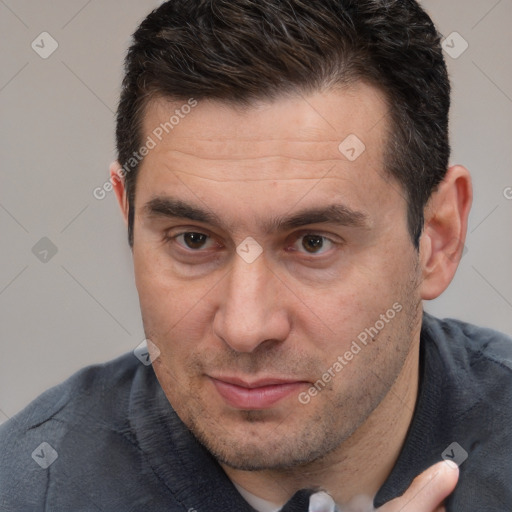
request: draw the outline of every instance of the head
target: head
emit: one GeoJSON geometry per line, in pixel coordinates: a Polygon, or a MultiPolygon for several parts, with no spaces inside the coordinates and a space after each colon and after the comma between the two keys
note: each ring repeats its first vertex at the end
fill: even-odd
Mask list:
{"type": "Polygon", "coordinates": [[[463,243],[470,200],[469,178],[464,168],[449,168],[448,115],[451,92],[438,34],[427,14],[413,0],[318,0],[312,4],[301,0],[178,0],[165,3],[143,21],[128,52],[117,122],[118,161],[110,172],[127,223],[146,336],[160,349],[154,369],[173,407],[198,438],[222,461],[234,467],[256,469],[286,467],[310,462],[327,454],[346,440],[377,408],[407,366],[421,323],[421,301],[441,294],[453,276],[463,243]],[[247,386],[260,389],[259,395],[239,389],[247,386]]]}

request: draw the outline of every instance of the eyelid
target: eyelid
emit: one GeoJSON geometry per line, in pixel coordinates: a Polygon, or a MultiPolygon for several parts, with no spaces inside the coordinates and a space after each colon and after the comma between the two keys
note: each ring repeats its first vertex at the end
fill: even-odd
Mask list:
{"type": "Polygon", "coordinates": [[[309,229],[305,229],[296,232],[291,235],[295,240],[302,238],[306,236],[319,236],[324,238],[335,244],[341,244],[345,242],[343,238],[338,235],[329,232],[325,232],[321,230],[309,229]]]}
{"type": "MultiPolygon", "coordinates": [[[[214,248],[224,248],[225,244],[219,241],[219,237],[213,234],[207,229],[197,226],[171,227],[164,232],[163,241],[169,243],[169,242],[176,243],[182,250],[192,253],[198,253],[205,252],[212,248],[203,249],[203,248],[195,250],[187,247],[176,240],[179,236],[191,233],[196,233],[208,237],[209,241],[215,242],[214,248]]],[[[344,245],[345,240],[338,235],[329,232],[325,232],[320,229],[303,229],[287,235],[286,250],[288,250],[292,247],[302,238],[309,236],[318,236],[323,238],[335,246],[344,245]]],[[[294,250],[297,252],[317,258],[326,253],[330,252],[332,248],[318,253],[309,253],[306,251],[294,250]]]]}
{"type": "Polygon", "coordinates": [[[297,253],[310,259],[321,260],[319,259],[327,257],[330,255],[332,256],[333,251],[344,244],[344,241],[341,237],[319,231],[311,230],[303,230],[290,235],[293,237],[291,243],[287,245],[286,251],[297,253]],[[318,252],[309,252],[302,248],[297,247],[297,245],[303,238],[308,236],[316,236],[328,241],[332,246],[327,248],[323,248],[318,252]]]}
{"type": "Polygon", "coordinates": [[[217,238],[207,229],[202,227],[196,226],[174,226],[165,230],[164,235],[169,238],[174,238],[180,235],[191,233],[195,233],[207,236],[210,238],[217,238]]]}
{"type": "Polygon", "coordinates": [[[212,249],[211,247],[196,249],[192,249],[177,241],[177,238],[183,235],[191,233],[203,235],[207,237],[206,243],[210,242],[214,242],[213,248],[217,249],[225,246],[220,242],[218,237],[214,235],[208,230],[201,227],[194,226],[184,227],[174,227],[169,229],[164,232],[163,239],[164,243],[174,243],[181,249],[190,253],[198,253],[205,252],[212,249]]]}

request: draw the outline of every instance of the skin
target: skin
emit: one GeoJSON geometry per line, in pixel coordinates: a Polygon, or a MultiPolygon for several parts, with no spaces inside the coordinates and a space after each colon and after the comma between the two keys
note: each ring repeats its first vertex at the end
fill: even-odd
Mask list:
{"type": "MultiPolygon", "coordinates": [[[[376,88],[360,83],[353,87],[285,97],[244,108],[203,100],[142,161],[136,189],[133,259],[145,333],[159,351],[153,364],[157,377],[178,415],[219,461],[230,478],[250,492],[274,503],[285,503],[296,490],[317,485],[329,491],[337,503],[346,503],[359,495],[373,496],[385,481],[397,459],[411,421],[418,390],[419,338],[423,300],[435,298],[448,286],[457,267],[466,232],[472,190],[468,171],[460,166],[451,167],[424,211],[426,220],[419,251],[414,248],[407,227],[405,194],[399,184],[383,172],[383,155],[388,127],[386,100],[376,88]],[[297,382],[289,395],[269,407],[250,410],[230,405],[219,393],[214,379],[225,376],[243,379],[284,378],[297,382]],[[337,373],[332,368],[361,332],[371,327],[397,303],[401,310],[337,373]],[[155,198],[178,200],[215,217],[209,221],[164,215],[147,207],[155,198]],[[304,217],[292,226],[275,222],[308,210],[324,209],[332,204],[357,213],[341,223],[304,217]],[[337,147],[349,134],[356,134],[367,149],[352,162],[337,147]],[[262,248],[262,254],[250,264],[235,251],[251,236],[262,248]],[[321,378],[327,383],[306,405],[298,400],[321,378]]],[[[386,511],[399,510],[415,496],[415,510],[434,510],[455,485],[458,472],[452,469],[449,477],[427,473],[412,485],[407,502],[388,503],[386,511]],[[418,491],[425,482],[430,493],[418,491]]],[[[149,104],[144,119],[144,140],[181,105],[162,98],[149,104]]],[[[114,180],[117,196],[126,221],[127,201],[122,181],[114,180]]],[[[114,176],[120,165],[114,162],[110,170],[114,176]]]]}

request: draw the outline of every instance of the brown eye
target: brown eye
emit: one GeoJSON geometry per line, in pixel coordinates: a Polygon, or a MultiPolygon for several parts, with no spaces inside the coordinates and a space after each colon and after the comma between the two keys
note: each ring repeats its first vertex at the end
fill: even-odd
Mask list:
{"type": "Polygon", "coordinates": [[[200,233],[192,232],[188,232],[180,235],[176,238],[182,245],[189,249],[198,250],[204,248],[209,239],[207,235],[200,233]]]}
{"type": "Polygon", "coordinates": [[[303,255],[320,256],[334,248],[337,243],[330,238],[321,234],[311,233],[307,233],[301,235],[296,238],[293,244],[293,249],[294,251],[303,255]]]}
{"type": "Polygon", "coordinates": [[[307,252],[311,253],[315,253],[319,252],[323,248],[325,239],[323,236],[315,235],[307,235],[302,238],[302,246],[307,252]]]}

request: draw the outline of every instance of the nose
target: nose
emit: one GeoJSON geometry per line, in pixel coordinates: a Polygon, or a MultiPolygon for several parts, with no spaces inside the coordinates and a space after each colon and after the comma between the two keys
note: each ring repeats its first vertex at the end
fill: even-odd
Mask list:
{"type": "Polygon", "coordinates": [[[289,317],[285,302],[286,296],[283,284],[267,265],[263,255],[250,264],[235,254],[231,270],[224,282],[223,287],[219,290],[220,302],[214,318],[213,329],[215,334],[234,350],[249,353],[254,351],[261,345],[271,341],[275,343],[281,342],[287,338],[291,328],[289,317]]]}

